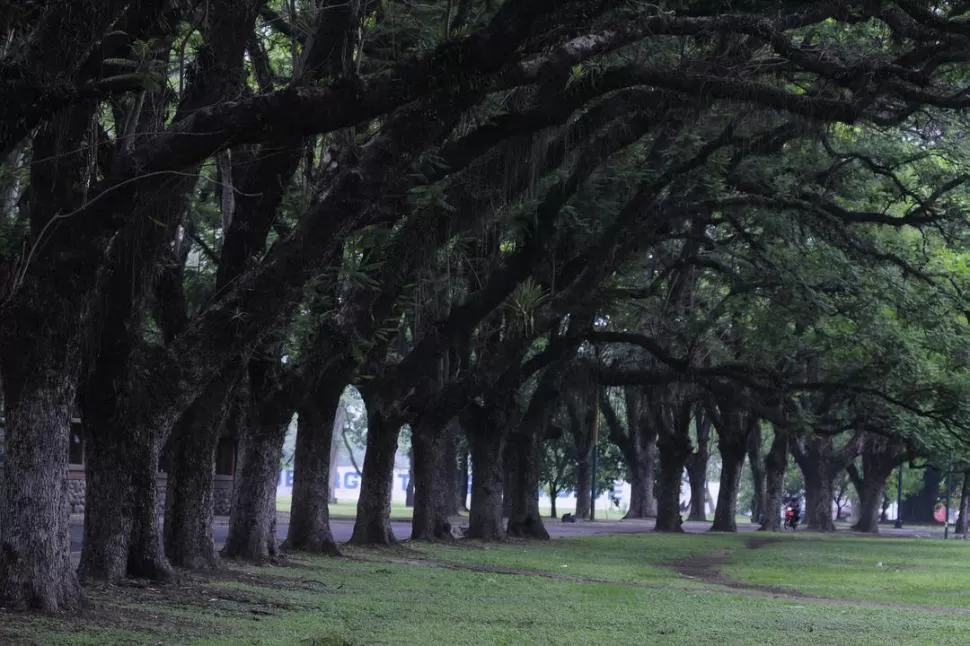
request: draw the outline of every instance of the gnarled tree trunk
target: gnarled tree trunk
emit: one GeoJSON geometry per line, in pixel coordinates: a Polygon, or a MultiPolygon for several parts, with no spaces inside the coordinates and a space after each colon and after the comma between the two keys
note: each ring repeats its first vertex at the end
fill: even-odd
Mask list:
{"type": "MultiPolygon", "coordinates": [[[[36,608],[50,612],[78,610],[82,600],[81,588],[70,561],[70,540],[66,474],[71,417],[75,388],[72,378],[58,366],[42,363],[41,358],[31,353],[32,365],[21,366],[11,359],[11,348],[4,343],[3,364],[3,383],[6,413],[4,462],[0,480],[0,605],[13,609],[36,608]]],[[[49,343],[51,339],[37,339],[38,344],[49,343]]]]}
{"type": "Polygon", "coordinates": [[[737,532],[736,518],[738,489],[745,456],[746,442],[720,443],[721,464],[720,485],[711,531],[730,532],[737,532]]]}
{"type": "Polygon", "coordinates": [[[671,436],[666,434],[660,438],[658,445],[660,456],[660,473],[658,478],[657,515],[655,531],[662,532],[682,532],[680,509],[680,499],[682,480],[686,461],[691,452],[690,438],[686,436],[671,436]]]}
{"type": "Polygon", "coordinates": [[[710,437],[711,423],[706,415],[699,414],[696,422],[697,444],[695,450],[688,456],[684,465],[687,471],[691,493],[688,520],[706,522],[706,510],[708,494],[707,489],[707,470],[710,457],[710,437]]]}
{"type": "Polygon", "coordinates": [[[363,391],[368,423],[366,449],[362,475],[362,481],[358,501],[356,521],[350,543],[360,545],[389,545],[397,542],[390,523],[393,470],[398,443],[400,424],[383,410],[378,396],[363,391]]]}
{"type": "Polygon", "coordinates": [[[782,530],[780,511],[783,503],[784,491],[784,480],[789,458],[788,448],[789,438],[787,431],[775,425],[773,432],[773,438],[771,446],[765,459],[765,501],[760,530],[777,532],[782,530]]]}
{"type": "Polygon", "coordinates": [[[741,474],[751,435],[759,422],[757,417],[746,409],[744,402],[737,392],[732,391],[715,396],[716,406],[709,410],[718,436],[718,447],[722,462],[718,497],[711,531],[737,532],[736,524],[737,500],[741,474]]]}
{"type": "Polygon", "coordinates": [[[454,494],[453,482],[455,475],[448,462],[450,456],[447,446],[451,441],[446,429],[419,423],[412,429],[413,465],[415,484],[415,499],[411,539],[416,540],[428,540],[450,538],[451,525],[448,519],[450,503],[454,494]]]}
{"type": "Polygon", "coordinates": [[[244,400],[246,414],[238,451],[239,455],[228,536],[222,552],[223,557],[261,562],[278,556],[276,529],[276,493],[284,439],[295,412],[295,399],[284,380],[284,367],[277,357],[278,345],[267,343],[254,353],[247,367],[248,396],[244,400]]]}
{"type": "Polygon", "coordinates": [[[182,415],[174,427],[169,440],[167,487],[165,502],[164,542],[166,554],[173,565],[198,570],[214,569],[218,564],[212,528],[214,514],[213,487],[215,455],[231,399],[231,393],[234,381],[218,377],[205,388],[203,393],[182,415]]]}
{"type": "Polygon", "coordinates": [[[332,448],[338,425],[343,427],[344,417],[340,399],[345,385],[334,382],[321,383],[298,407],[298,426],[294,459],[294,477],[289,529],[283,548],[335,555],[339,553],[329,525],[329,505],[331,481],[332,448]]]}
{"type": "Polygon", "coordinates": [[[493,541],[505,539],[505,530],[503,526],[502,504],[504,471],[502,462],[505,446],[505,432],[494,423],[490,423],[486,409],[473,404],[462,415],[462,424],[465,429],[471,455],[472,477],[472,489],[468,531],[464,534],[468,538],[493,541]]]}
{"type": "Polygon", "coordinates": [[[275,423],[251,418],[246,421],[241,438],[233,504],[230,516],[228,537],[222,552],[223,557],[261,562],[278,556],[276,529],[276,494],[283,442],[290,418],[275,423]]]}
{"type": "Polygon", "coordinates": [[[805,516],[807,528],[830,533],[835,530],[832,508],[835,490],[835,479],[860,452],[862,435],[857,434],[851,438],[840,448],[836,448],[832,437],[821,434],[817,436],[809,436],[791,445],[793,454],[804,477],[806,502],[805,516]]]}
{"type": "Polygon", "coordinates": [[[96,406],[85,406],[83,420],[88,451],[86,457],[86,492],[83,546],[79,570],[81,578],[116,581],[127,576],[168,581],[174,575],[162,549],[158,490],[159,440],[156,434],[138,421],[137,414],[128,415],[121,408],[103,417],[96,406]]]}
{"type": "Polygon", "coordinates": [[[879,517],[887,481],[904,453],[905,447],[900,443],[894,443],[887,438],[868,433],[863,438],[861,452],[862,468],[861,472],[851,461],[847,467],[848,474],[859,498],[860,504],[857,522],[852,526],[855,531],[873,534],[877,534],[879,517]]]}

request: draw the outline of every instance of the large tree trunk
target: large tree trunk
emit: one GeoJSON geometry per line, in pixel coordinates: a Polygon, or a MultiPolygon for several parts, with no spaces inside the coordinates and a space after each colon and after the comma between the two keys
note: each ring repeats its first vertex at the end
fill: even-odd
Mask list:
{"type": "Polygon", "coordinates": [[[79,570],[81,578],[116,581],[127,576],[160,580],[171,580],[173,573],[162,548],[158,491],[159,446],[157,436],[130,416],[116,410],[113,415],[99,416],[96,409],[84,409],[84,425],[88,451],[86,457],[86,492],[84,526],[84,541],[79,570]]]}
{"type": "Polygon", "coordinates": [[[905,522],[916,524],[939,524],[934,517],[934,509],[939,499],[939,490],[942,474],[940,470],[931,466],[927,466],[923,473],[923,486],[918,492],[905,498],[901,504],[901,515],[905,522]]]}
{"type": "Polygon", "coordinates": [[[966,536],[968,531],[968,527],[967,516],[970,511],[970,470],[963,471],[963,478],[957,519],[954,530],[955,534],[966,536]]]}
{"type": "Polygon", "coordinates": [[[857,490],[860,502],[860,507],[858,511],[858,521],[852,526],[855,531],[873,534],[879,534],[878,522],[881,504],[885,492],[886,480],[879,481],[873,478],[867,478],[862,481],[861,485],[857,490]]]}
{"type": "Polygon", "coordinates": [[[486,411],[474,405],[463,414],[462,420],[471,453],[472,479],[471,506],[469,516],[469,525],[465,537],[492,541],[505,539],[505,533],[503,525],[503,486],[504,474],[502,458],[505,453],[505,435],[504,430],[486,420],[486,411]]]}
{"type": "MultiPolygon", "coordinates": [[[[624,451],[631,494],[629,508],[625,518],[657,518],[657,503],[654,490],[656,473],[658,432],[643,404],[642,387],[627,387],[624,392],[624,396],[627,413],[627,436],[624,443],[618,429],[616,434],[611,433],[624,451]]],[[[608,423],[612,427],[617,426],[619,422],[608,403],[608,398],[601,398],[601,404],[608,423]]]]}
{"type": "Polygon", "coordinates": [[[592,473],[588,451],[587,454],[579,456],[575,464],[576,472],[576,503],[575,516],[580,519],[589,519],[590,515],[592,484],[592,473]]]}
{"type": "Polygon", "coordinates": [[[762,448],[762,435],[760,422],[756,422],[752,427],[748,440],[748,446],[747,450],[750,467],[753,489],[753,494],[751,504],[751,523],[763,524],[762,517],[765,513],[766,497],[766,486],[765,459],[762,448]]]}
{"type": "Polygon", "coordinates": [[[746,438],[738,438],[737,442],[726,443],[722,441],[720,445],[720,453],[722,462],[720,478],[720,486],[711,531],[730,532],[737,532],[736,518],[738,489],[746,450],[746,438]]]}
{"type": "Polygon", "coordinates": [[[213,569],[218,565],[212,530],[214,512],[213,485],[215,455],[228,408],[233,384],[230,380],[219,377],[206,387],[203,393],[182,415],[174,427],[168,445],[167,490],[165,500],[164,540],[166,554],[173,565],[198,570],[213,569]]]}
{"type": "Polygon", "coordinates": [[[329,501],[332,482],[331,470],[333,441],[337,425],[343,426],[343,416],[340,401],[345,385],[340,383],[323,383],[298,407],[298,425],[294,461],[294,477],[289,529],[283,548],[334,555],[339,553],[329,525],[329,501]]]}
{"type": "Polygon", "coordinates": [[[512,514],[509,518],[507,532],[509,536],[547,540],[549,536],[542,520],[538,505],[539,481],[539,449],[544,437],[543,429],[538,429],[532,425],[521,425],[512,436],[511,441],[516,459],[517,470],[514,475],[512,514]]]}
{"type": "Polygon", "coordinates": [[[816,436],[807,436],[801,440],[804,446],[797,442],[792,445],[792,451],[804,478],[806,494],[806,526],[810,529],[827,532],[836,531],[832,511],[835,489],[835,480],[857,455],[862,447],[862,434],[857,434],[850,439],[840,448],[835,448],[833,437],[823,434],[816,436]]]}
{"type": "MultiPolygon", "coordinates": [[[[41,363],[23,367],[33,373],[15,372],[16,366],[5,351],[3,368],[6,432],[4,460],[0,482],[0,606],[16,609],[35,608],[50,612],[73,611],[79,608],[82,600],[80,585],[70,561],[70,540],[66,474],[72,405],[75,389],[71,378],[56,367],[44,368],[41,363]]],[[[38,344],[48,343],[50,339],[37,339],[38,344]]]]}
{"type": "Polygon", "coordinates": [[[627,465],[627,472],[630,480],[631,494],[630,505],[625,518],[656,518],[657,512],[657,505],[654,493],[654,484],[657,454],[656,434],[653,434],[652,439],[644,450],[638,451],[633,462],[627,465]]]}
{"type": "Polygon", "coordinates": [[[783,503],[784,491],[784,480],[788,462],[788,445],[789,439],[788,432],[776,426],[773,430],[773,441],[765,460],[765,501],[761,530],[777,532],[782,530],[780,512],[783,503]]]}
{"type": "Polygon", "coordinates": [[[389,545],[397,542],[390,523],[393,472],[398,441],[400,425],[397,421],[390,419],[375,401],[376,397],[364,393],[368,423],[366,450],[354,529],[350,542],[359,545],[389,545]]]}
{"type": "Polygon", "coordinates": [[[687,471],[691,493],[688,520],[706,522],[706,509],[708,496],[707,487],[707,471],[710,454],[710,436],[711,424],[706,415],[699,415],[696,423],[697,443],[695,451],[688,456],[684,465],[687,471]]]}
{"type": "Polygon", "coordinates": [[[696,465],[690,466],[691,461],[689,459],[686,466],[691,494],[689,511],[687,520],[704,522],[706,519],[707,495],[707,485],[706,462],[703,468],[696,465]]]}
{"type": "Polygon", "coordinates": [[[867,433],[862,440],[862,472],[851,461],[847,467],[848,474],[860,500],[860,507],[857,521],[853,527],[854,531],[877,534],[879,530],[878,521],[887,482],[902,455],[904,448],[901,444],[892,442],[886,438],[867,433]]]}
{"type": "Polygon", "coordinates": [[[834,481],[837,474],[816,461],[812,466],[802,469],[805,486],[806,507],[805,512],[806,526],[810,529],[825,532],[835,532],[835,526],[832,511],[832,505],[834,494],[834,481]]]}
{"type": "Polygon", "coordinates": [[[292,416],[292,408],[280,405],[288,411],[288,416],[281,409],[277,415],[261,414],[251,415],[246,421],[239,448],[239,462],[236,472],[236,484],[226,543],[222,551],[224,557],[261,562],[279,556],[276,533],[276,492],[284,438],[292,416]]]}
{"type": "Polygon", "coordinates": [[[657,498],[658,504],[655,531],[662,532],[682,532],[680,509],[680,498],[682,479],[686,461],[691,453],[690,437],[668,436],[660,439],[658,446],[660,454],[660,472],[658,480],[658,493],[657,498]]]}
{"type": "Polygon", "coordinates": [[[448,465],[449,453],[447,446],[451,441],[446,428],[437,428],[419,423],[412,429],[413,465],[415,484],[415,499],[411,539],[416,540],[428,540],[449,538],[451,528],[448,518],[449,504],[454,492],[454,472],[448,465]]]}

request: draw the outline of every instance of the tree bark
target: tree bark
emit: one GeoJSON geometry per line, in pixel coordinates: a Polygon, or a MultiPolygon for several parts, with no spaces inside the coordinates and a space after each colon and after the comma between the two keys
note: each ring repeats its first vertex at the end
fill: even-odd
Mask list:
{"type": "Polygon", "coordinates": [[[165,504],[164,540],[166,554],[173,565],[198,570],[214,569],[218,563],[213,536],[213,484],[215,455],[228,408],[234,383],[228,379],[218,377],[208,385],[201,396],[183,413],[173,429],[168,442],[169,450],[165,504]]]}
{"type": "Polygon", "coordinates": [[[159,520],[158,475],[159,454],[158,437],[132,417],[118,412],[102,416],[89,406],[85,409],[86,463],[86,486],[84,526],[84,538],[79,573],[83,580],[117,581],[127,576],[165,581],[173,578],[173,571],[164,554],[159,520]],[[120,429],[122,419],[131,422],[120,429]]]}
{"type": "Polygon", "coordinates": [[[699,415],[696,424],[697,444],[695,451],[688,456],[684,465],[687,471],[691,493],[688,520],[706,522],[706,509],[708,496],[707,489],[707,470],[710,457],[710,436],[711,424],[706,415],[699,415]]]}
{"type": "Polygon", "coordinates": [[[576,507],[575,514],[576,518],[589,520],[590,515],[590,508],[592,485],[592,477],[591,466],[588,451],[586,455],[581,455],[576,461],[576,507]]]}
{"type": "Polygon", "coordinates": [[[624,518],[657,518],[657,504],[654,492],[654,484],[656,468],[657,450],[656,434],[653,434],[652,439],[642,451],[638,451],[633,462],[627,466],[627,472],[630,480],[631,494],[630,506],[624,518]]]}
{"type": "Polygon", "coordinates": [[[462,423],[465,430],[471,455],[472,477],[471,505],[469,515],[469,525],[465,537],[491,541],[503,540],[506,536],[503,524],[503,490],[504,474],[502,458],[505,453],[505,434],[503,429],[486,419],[487,412],[477,405],[473,405],[462,414],[462,423]]]}
{"type": "Polygon", "coordinates": [[[395,455],[398,444],[400,424],[382,411],[378,396],[364,392],[368,421],[367,442],[355,525],[350,542],[357,545],[390,545],[397,542],[390,523],[392,483],[395,455]]]}
{"type": "Polygon", "coordinates": [[[835,449],[832,436],[823,435],[806,437],[791,446],[793,454],[804,477],[806,494],[805,520],[807,528],[830,533],[836,530],[832,512],[836,478],[858,454],[862,446],[863,434],[857,434],[848,440],[843,447],[835,449]]]}
{"type": "Polygon", "coordinates": [[[454,492],[453,486],[454,474],[448,463],[449,453],[447,446],[451,441],[446,429],[430,427],[419,423],[412,429],[413,466],[415,485],[414,511],[412,523],[412,540],[430,540],[450,538],[451,527],[448,518],[449,504],[454,492]]]}
{"type": "Polygon", "coordinates": [[[414,509],[413,508],[415,504],[415,469],[414,464],[415,458],[414,456],[413,441],[411,446],[408,450],[408,482],[405,489],[405,507],[414,509]]]}
{"type": "Polygon", "coordinates": [[[776,426],[773,430],[773,437],[772,444],[765,459],[765,503],[761,523],[761,531],[782,531],[780,512],[782,506],[784,494],[784,479],[788,463],[788,447],[789,437],[787,431],[776,426]]]}
{"type": "Polygon", "coordinates": [[[502,514],[505,518],[510,518],[513,513],[514,501],[517,496],[517,483],[516,474],[519,468],[519,457],[511,440],[511,431],[506,436],[504,444],[503,454],[501,462],[503,466],[503,481],[502,514]]]}
{"type": "Polygon", "coordinates": [[[539,477],[539,451],[545,433],[531,425],[525,424],[520,426],[510,439],[516,459],[517,470],[513,475],[514,484],[513,489],[512,514],[508,519],[507,534],[515,537],[548,540],[549,536],[542,520],[538,505],[539,477]]]}
{"type": "Polygon", "coordinates": [[[276,492],[284,438],[293,416],[293,407],[285,400],[266,401],[258,395],[262,389],[257,386],[256,399],[250,406],[250,412],[246,420],[239,448],[239,462],[236,473],[234,499],[229,522],[229,533],[222,553],[223,557],[260,562],[275,558],[279,553],[276,534],[276,492]]]}
{"type": "Polygon", "coordinates": [[[340,401],[345,385],[337,382],[324,382],[298,406],[298,427],[294,460],[294,477],[289,529],[283,548],[333,555],[340,554],[329,525],[329,502],[332,479],[331,466],[336,422],[341,421],[340,401]]]}
{"type": "Polygon", "coordinates": [[[958,514],[956,524],[954,530],[956,534],[966,537],[968,530],[967,516],[970,511],[970,470],[964,470],[961,491],[958,514]]]}
{"type": "MultiPolygon", "coordinates": [[[[6,442],[0,489],[0,605],[15,609],[37,608],[49,612],[76,611],[82,603],[81,587],[70,561],[70,539],[66,473],[74,384],[64,370],[38,362],[24,368],[32,371],[26,374],[17,370],[20,366],[9,360],[11,347],[5,347],[3,376],[6,422],[6,442]]],[[[37,339],[36,344],[48,343],[50,339],[37,339]]]]}
{"type": "Polygon", "coordinates": [[[621,450],[626,460],[627,478],[630,484],[630,504],[625,518],[655,518],[657,514],[657,504],[654,491],[657,457],[657,430],[650,420],[649,412],[644,410],[642,387],[628,387],[623,390],[627,416],[626,435],[622,433],[621,424],[607,396],[600,398],[601,408],[610,430],[610,438],[621,450]]]}
{"type": "Polygon", "coordinates": [[[748,446],[747,450],[753,487],[753,494],[751,504],[751,522],[761,524],[766,506],[766,484],[765,459],[762,448],[762,435],[760,422],[753,424],[748,440],[748,446]]]}
{"type": "Polygon", "coordinates": [[[655,531],[660,532],[682,532],[680,509],[680,495],[685,464],[691,452],[690,437],[673,436],[661,437],[658,445],[660,456],[660,472],[658,480],[657,515],[655,531]]]}
{"type": "Polygon", "coordinates": [[[860,487],[857,491],[860,501],[860,508],[858,512],[858,520],[853,526],[854,531],[873,534],[879,534],[878,522],[881,505],[885,490],[886,480],[878,481],[872,478],[863,480],[860,487]]]}
{"type": "Polygon", "coordinates": [[[711,531],[728,532],[737,532],[736,522],[737,500],[740,479],[746,451],[746,438],[738,438],[737,442],[727,443],[723,441],[720,445],[721,463],[720,486],[711,531]]]}
{"type": "Polygon", "coordinates": [[[803,469],[806,503],[805,515],[806,525],[809,529],[825,532],[835,532],[835,526],[832,511],[832,504],[834,493],[834,486],[835,474],[817,462],[813,465],[803,469]]]}
{"type": "Polygon", "coordinates": [[[879,534],[879,517],[888,479],[891,475],[904,451],[904,445],[893,442],[886,438],[868,433],[863,437],[861,452],[862,472],[851,461],[847,466],[848,475],[859,497],[860,505],[857,522],[853,526],[853,530],[865,533],[879,534]]]}

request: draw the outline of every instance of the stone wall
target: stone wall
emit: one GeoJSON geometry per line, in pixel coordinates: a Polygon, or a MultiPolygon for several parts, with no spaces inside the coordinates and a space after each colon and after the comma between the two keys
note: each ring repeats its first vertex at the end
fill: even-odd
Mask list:
{"type": "Polygon", "coordinates": [[[68,492],[68,503],[71,514],[83,513],[85,505],[85,494],[86,488],[83,475],[79,478],[73,477],[73,473],[69,478],[67,482],[68,492]]]}
{"type": "MultiPolygon", "coordinates": [[[[83,513],[85,505],[85,482],[83,469],[76,470],[72,467],[68,477],[68,501],[70,509],[70,513],[75,514],[83,513]]],[[[233,481],[232,477],[217,476],[214,482],[213,493],[214,511],[215,515],[228,515],[231,507],[233,481]]],[[[161,474],[158,479],[157,512],[160,517],[164,516],[166,494],[167,490],[167,478],[161,474]]]]}
{"type": "Polygon", "coordinates": [[[224,476],[216,476],[213,489],[213,498],[214,514],[218,516],[224,516],[229,515],[231,507],[233,486],[233,478],[224,476]]]}

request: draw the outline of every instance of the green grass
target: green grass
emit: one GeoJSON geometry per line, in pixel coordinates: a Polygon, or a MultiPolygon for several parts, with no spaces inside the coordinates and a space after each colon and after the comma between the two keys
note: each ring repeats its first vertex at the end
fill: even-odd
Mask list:
{"type": "Polygon", "coordinates": [[[777,537],[779,541],[750,548],[751,535],[666,535],[642,534],[563,540],[542,544],[462,545],[418,545],[376,550],[348,549],[339,560],[295,555],[279,566],[233,566],[213,579],[189,576],[180,586],[107,586],[89,590],[92,608],[79,618],[48,618],[0,611],[0,644],[21,644],[287,644],[674,644],[964,644],[970,623],[970,599],[961,599],[960,586],[967,580],[970,545],[961,541],[897,540],[802,534],[777,537]],[[757,588],[763,586],[785,587],[789,596],[757,588]],[[748,588],[727,588],[740,582],[748,588]],[[797,593],[825,599],[800,598],[797,593]]]}

